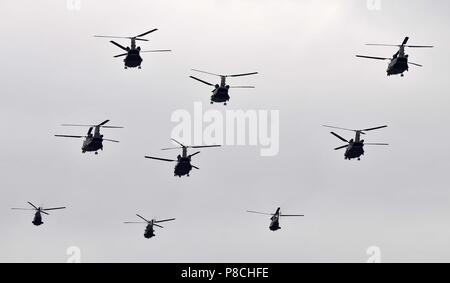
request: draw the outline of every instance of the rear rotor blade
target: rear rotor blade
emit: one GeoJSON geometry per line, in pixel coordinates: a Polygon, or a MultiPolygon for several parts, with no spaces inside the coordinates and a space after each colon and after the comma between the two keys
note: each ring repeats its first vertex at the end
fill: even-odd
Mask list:
{"type": "Polygon", "coordinates": [[[249,73],[240,74],[230,75],[225,76],[227,77],[239,77],[246,76],[255,75],[259,73],[257,72],[253,72],[249,73]]]}
{"type": "Polygon", "coordinates": [[[326,125],[322,125],[323,127],[335,129],[350,131],[355,132],[358,130],[344,128],[331,126],[326,125]]]}
{"type": "Polygon", "coordinates": [[[149,53],[164,52],[172,52],[172,50],[164,49],[160,49],[162,50],[154,50],[140,51],[142,53],[149,53]]]}
{"type": "Polygon", "coordinates": [[[356,57],[361,58],[371,59],[380,60],[393,60],[390,58],[378,57],[368,56],[360,55],[356,55],[356,57]]]}
{"type": "Polygon", "coordinates": [[[197,152],[193,154],[189,155],[189,157],[192,157],[200,153],[200,151],[197,152]]]}
{"type": "Polygon", "coordinates": [[[119,143],[121,142],[117,140],[107,139],[103,139],[103,141],[107,141],[115,143],[119,143]]]}
{"type": "Polygon", "coordinates": [[[170,150],[181,149],[184,147],[174,147],[170,148],[166,148],[160,149],[164,151],[170,150]]]}
{"type": "Polygon", "coordinates": [[[178,141],[172,138],[171,139],[171,140],[178,144],[182,147],[187,147],[178,141]]]}
{"type": "Polygon", "coordinates": [[[46,215],[50,215],[50,214],[42,210],[39,210],[39,212],[46,215]]]}
{"type": "Polygon", "coordinates": [[[128,53],[122,53],[124,54],[115,55],[114,58],[122,57],[128,55],[128,53]]]}
{"type": "Polygon", "coordinates": [[[245,212],[256,214],[267,215],[272,216],[275,214],[265,213],[253,211],[247,211],[245,212]]]}
{"type": "Polygon", "coordinates": [[[34,208],[34,209],[39,210],[39,208],[35,206],[35,205],[30,202],[26,202],[30,205],[34,208]]]}
{"type": "Polygon", "coordinates": [[[342,146],[334,149],[335,150],[340,150],[348,147],[350,145],[344,145],[346,146],[342,146]]]}
{"type": "Polygon", "coordinates": [[[423,67],[423,65],[417,64],[418,63],[408,62],[408,64],[420,67],[423,67]]]}
{"type": "Polygon", "coordinates": [[[389,144],[385,143],[364,143],[365,147],[366,145],[371,146],[389,146],[389,144]]]}
{"type": "Polygon", "coordinates": [[[188,148],[196,149],[203,148],[210,148],[221,147],[221,145],[210,145],[206,146],[189,146],[188,148]]]}
{"type": "Polygon", "coordinates": [[[147,224],[147,222],[124,222],[124,224],[147,224]]]}
{"type": "Polygon", "coordinates": [[[154,28],[156,29],[153,29],[144,33],[140,34],[141,35],[136,36],[136,38],[145,36],[146,35],[154,32],[158,30],[159,29],[154,28]]]}
{"type": "Polygon", "coordinates": [[[254,86],[230,86],[230,88],[237,89],[253,89],[256,87],[254,86]]]}
{"type": "Polygon", "coordinates": [[[434,48],[434,46],[427,46],[413,45],[405,45],[406,47],[413,48],[434,48]]]}
{"type": "Polygon", "coordinates": [[[41,209],[41,211],[46,211],[59,210],[66,209],[66,207],[58,207],[54,208],[49,208],[41,209]]]}
{"type": "Polygon", "coordinates": [[[210,83],[200,79],[193,76],[190,76],[190,78],[191,78],[205,84],[209,86],[214,86],[214,84],[210,83]]]}
{"type": "Polygon", "coordinates": [[[129,49],[125,47],[114,41],[111,41],[109,42],[120,48],[128,52],[129,50],[129,49]]]}
{"type": "Polygon", "coordinates": [[[409,37],[405,37],[404,41],[402,43],[402,45],[408,44],[406,43],[409,41],[409,37]]]}
{"type": "Polygon", "coordinates": [[[192,168],[196,168],[194,169],[199,170],[201,169],[196,166],[192,165],[191,164],[192,168]]]}
{"type": "Polygon", "coordinates": [[[280,214],[281,217],[303,217],[306,215],[292,215],[280,214]]]}
{"type": "Polygon", "coordinates": [[[145,158],[150,159],[162,161],[171,162],[176,162],[176,160],[167,159],[159,158],[155,157],[145,156],[145,158]]]}
{"type": "Polygon", "coordinates": [[[27,208],[10,208],[13,210],[29,211],[34,211],[37,209],[27,208]]]}
{"type": "Polygon", "coordinates": [[[339,139],[347,143],[349,143],[349,141],[337,134],[333,132],[330,133],[339,139]]]}
{"type": "Polygon", "coordinates": [[[149,221],[143,217],[138,214],[136,214],[139,218],[143,219],[143,220],[148,223],[151,221],[149,221]]]}
{"type": "Polygon", "coordinates": [[[365,132],[370,131],[381,129],[389,127],[386,125],[384,126],[377,127],[361,130],[365,132]]]}
{"type": "Polygon", "coordinates": [[[108,36],[98,35],[94,35],[94,37],[99,38],[110,38],[125,39],[130,39],[130,37],[114,36],[108,36]]]}
{"type": "Polygon", "coordinates": [[[154,221],[154,223],[159,223],[173,221],[177,219],[175,218],[170,218],[172,219],[158,220],[154,221]]]}
{"type": "Polygon", "coordinates": [[[85,138],[85,136],[78,136],[64,135],[55,135],[55,137],[59,137],[72,138],[85,138]]]}
{"type": "Polygon", "coordinates": [[[160,228],[165,228],[163,226],[153,223],[153,225],[160,228]]]}
{"type": "Polygon", "coordinates": [[[209,72],[199,70],[195,69],[190,69],[193,71],[202,73],[221,77],[223,76],[221,75],[209,72]]]}

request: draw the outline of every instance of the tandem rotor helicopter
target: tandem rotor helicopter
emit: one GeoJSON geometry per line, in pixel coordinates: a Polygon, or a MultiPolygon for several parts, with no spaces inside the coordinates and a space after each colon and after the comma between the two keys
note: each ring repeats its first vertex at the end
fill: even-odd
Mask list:
{"type": "Polygon", "coordinates": [[[347,144],[343,146],[335,148],[335,150],[346,149],[345,155],[345,159],[348,160],[356,159],[360,160],[363,155],[365,154],[364,150],[364,146],[387,146],[390,144],[382,143],[365,143],[365,141],[361,139],[361,135],[365,135],[365,132],[367,132],[385,128],[389,126],[384,126],[372,128],[361,130],[356,130],[336,127],[323,125],[324,127],[343,130],[355,132],[356,134],[355,139],[347,140],[333,132],[330,133],[347,144]]]}
{"type": "Polygon", "coordinates": [[[46,208],[41,207],[37,207],[33,204],[30,202],[26,202],[33,208],[12,208],[12,210],[29,210],[36,211],[35,214],[32,224],[36,226],[39,226],[45,223],[43,222],[42,221],[42,216],[41,214],[49,215],[50,214],[46,211],[50,211],[57,210],[66,209],[66,207],[46,208]]]}
{"type": "Polygon", "coordinates": [[[243,74],[229,75],[221,75],[194,69],[191,70],[197,72],[217,76],[221,78],[220,84],[213,84],[193,76],[189,77],[209,86],[213,86],[215,90],[212,90],[213,95],[211,97],[211,104],[216,103],[222,103],[226,106],[228,101],[230,100],[229,91],[230,88],[252,89],[256,87],[252,86],[231,86],[226,84],[226,79],[230,77],[238,77],[254,75],[258,74],[258,72],[247,73],[243,74]]]}
{"type": "Polygon", "coordinates": [[[155,237],[154,231],[155,233],[154,227],[165,228],[157,223],[159,223],[173,221],[176,219],[174,218],[162,220],[159,220],[153,219],[150,221],[149,221],[143,217],[138,214],[136,214],[138,217],[145,221],[146,222],[123,222],[126,224],[147,224],[145,231],[144,236],[147,240],[148,239],[155,237]]]}
{"type": "Polygon", "coordinates": [[[100,128],[120,129],[124,127],[112,126],[104,126],[111,120],[107,120],[97,125],[88,125],[68,124],[64,124],[61,126],[82,127],[90,127],[86,136],[62,135],[55,135],[56,137],[73,138],[85,138],[82,147],[82,153],[91,152],[95,152],[95,155],[97,155],[99,150],[103,150],[103,141],[107,141],[117,143],[120,141],[109,139],[104,139],[100,132],[100,128]],[[94,134],[91,133],[94,129],[94,134]]]}
{"type": "Polygon", "coordinates": [[[139,53],[146,53],[167,52],[171,52],[171,50],[155,50],[141,51],[141,48],[138,46],[136,46],[136,41],[148,41],[147,39],[143,39],[142,37],[154,32],[159,29],[154,29],[133,37],[129,37],[107,36],[96,35],[93,37],[104,38],[112,38],[127,39],[131,40],[131,47],[125,47],[114,41],[109,42],[127,52],[126,53],[120,54],[113,57],[116,58],[126,56],[124,60],[125,69],[130,68],[136,68],[141,69],[141,64],[143,60],[139,53]]]}
{"type": "Polygon", "coordinates": [[[409,65],[415,65],[413,66],[423,67],[422,65],[415,63],[409,61],[409,56],[405,52],[405,47],[412,48],[431,48],[435,47],[433,46],[406,45],[409,40],[409,37],[406,37],[401,45],[374,44],[366,44],[369,46],[388,46],[399,47],[399,51],[394,54],[392,58],[377,57],[361,55],[356,55],[356,57],[361,58],[380,60],[386,60],[390,61],[387,71],[388,76],[400,74],[404,78],[404,71],[409,71],[409,65]]]}
{"type": "Polygon", "coordinates": [[[269,226],[269,229],[274,232],[280,230],[281,228],[279,223],[280,221],[280,217],[304,217],[304,215],[286,215],[281,213],[281,208],[278,208],[275,213],[272,214],[268,213],[264,213],[253,211],[246,211],[249,213],[258,214],[267,215],[271,216],[270,221],[271,219],[271,222],[269,226]]]}
{"type": "Polygon", "coordinates": [[[177,162],[174,171],[174,176],[182,177],[186,175],[188,178],[190,175],[190,171],[194,168],[199,170],[199,168],[191,164],[191,158],[196,155],[200,153],[200,151],[190,155],[187,154],[187,149],[190,148],[195,149],[204,148],[208,148],[221,147],[221,145],[198,146],[186,146],[174,139],[170,139],[181,146],[178,147],[161,149],[163,150],[167,150],[182,149],[182,155],[178,155],[176,160],[153,157],[149,156],[145,156],[145,158],[150,159],[169,162],[177,162]]]}

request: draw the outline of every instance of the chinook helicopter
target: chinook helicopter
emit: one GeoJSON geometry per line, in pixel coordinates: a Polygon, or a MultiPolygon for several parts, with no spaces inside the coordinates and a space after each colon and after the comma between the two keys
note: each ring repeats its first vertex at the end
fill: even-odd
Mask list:
{"type": "Polygon", "coordinates": [[[409,65],[415,65],[413,66],[423,67],[422,65],[415,63],[409,61],[409,56],[405,52],[405,47],[412,48],[432,48],[435,46],[426,46],[410,45],[406,45],[409,40],[409,37],[406,37],[401,45],[397,45],[375,44],[366,44],[369,46],[388,46],[399,47],[399,51],[394,54],[392,58],[377,57],[360,55],[356,55],[356,57],[361,58],[380,60],[386,60],[390,61],[387,71],[388,76],[400,74],[404,78],[404,71],[409,71],[409,65]]]}
{"type": "Polygon", "coordinates": [[[42,216],[41,214],[49,215],[48,211],[58,210],[65,209],[67,208],[65,207],[47,208],[37,207],[33,204],[30,202],[27,203],[31,206],[33,207],[28,209],[26,208],[12,208],[12,210],[29,210],[36,211],[35,214],[32,224],[36,226],[40,226],[41,225],[45,223],[43,222],[42,221],[42,216]]]}
{"type": "Polygon", "coordinates": [[[126,53],[120,54],[113,57],[116,58],[126,56],[124,60],[125,69],[130,68],[136,68],[141,69],[141,64],[143,60],[139,53],[144,53],[167,52],[171,52],[171,50],[157,50],[141,51],[141,48],[138,46],[136,46],[136,41],[148,41],[147,39],[143,39],[142,37],[158,30],[159,29],[154,29],[149,31],[133,37],[128,37],[106,36],[102,36],[96,35],[93,37],[104,38],[116,38],[127,39],[131,40],[131,47],[125,47],[114,41],[109,42],[127,52],[126,53]]]}
{"type": "Polygon", "coordinates": [[[361,139],[361,135],[363,135],[367,132],[385,128],[389,126],[384,126],[372,128],[361,130],[355,130],[324,125],[324,127],[343,130],[355,132],[356,134],[355,139],[347,140],[333,132],[330,133],[347,144],[343,146],[335,148],[335,150],[346,149],[345,155],[345,159],[348,160],[356,159],[360,160],[361,156],[365,154],[364,150],[364,146],[387,146],[390,144],[382,143],[365,143],[365,141],[361,139]]]}
{"type": "Polygon", "coordinates": [[[190,155],[187,154],[187,149],[190,148],[194,149],[205,148],[221,147],[221,145],[198,146],[186,146],[179,142],[174,139],[170,139],[181,146],[178,147],[161,149],[163,150],[167,150],[182,149],[182,155],[178,155],[176,160],[153,157],[149,156],[145,156],[145,158],[150,159],[169,162],[177,162],[174,171],[174,176],[180,177],[187,175],[188,178],[190,175],[190,171],[194,168],[199,170],[199,168],[191,164],[191,158],[196,155],[200,153],[200,151],[190,155]]]}
{"type": "Polygon", "coordinates": [[[280,230],[281,228],[279,223],[280,219],[280,217],[304,217],[304,215],[289,215],[281,214],[281,208],[278,208],[274,214],[257,212],[255,211],[246,211],[249,213],[258,214],[267,215],[271,216],[271,222],[269,226],[269,229],[274,232],[280,230]]]}
{"type": "Polygon", "coordinates": [[[123,222],[126,224],[147,224],[145,231],[144,236],[146,239],[151,239],[149,238],[155,237],[154,231],[154,226],[161,228],[165,228],[157,223],[159,223],[171,221],[173,221],[176,219],[174,218],[162,220],[159,220],[153,219],[150,221],[147,220],[143,217],[138,214],[136,214],[138,217],[145,221],[146,222],[123,222]]]}
{"type": "Polygon", "coordinates": [[[247,73],[243,74],[229,75],[221,75],[194,69],[191,70],[197,72],[217,76],[221,78],[220,84],[213,84],[193,76],[189,77],[209,86],[213,86],[214,90],[212,91],[213,95],[211,97],[211,104],[216,103],[222,103],[226,106],[228,101],[230,100],[229,91],[230,88],[235,88],[252,89],[256,87],[252,86],[230,86],[226,84],[226,78],[231,77],[238,77],[254,75],[258,74],[258,72],[247,73]]]}
{"type": "Polygon", "coordinates": [[[99,150],[103,150],[103,141],[107,141],[117,143],[120,141],[109,139],[104,139],[100,132],[100,128],[120,129],[124,127],[112,126],[104,126],[111,120],[107,120],[97,125],[88,125],[68,124],[64,124],[61,126],[90,127],[86,136],[61,135],[55,135],[56,137],[73,138],[85,138],[82,147],[82,153],[91,152],[95,152],[95,155],[97,155],[99,150]],[[91,133],[94,129],[94,134],[91,133]]]}

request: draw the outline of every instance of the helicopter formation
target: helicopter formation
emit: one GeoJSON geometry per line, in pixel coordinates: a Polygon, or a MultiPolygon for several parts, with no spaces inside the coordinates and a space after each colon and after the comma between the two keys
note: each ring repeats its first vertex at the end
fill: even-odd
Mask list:
{"type": "MultiPolygon", "coordinates": [[[[101,123],[92,125],[74,124],[61,124],[65,127],[89,127],[87,135],[56,135],[54,137],[84,139],[81,149],[82,153],[91,152],[98,156],[98,151],[103,151],[103,142],[119,143],[119,140],[107,139],[100,133],[101,129],[120,129],[124,127],[107,125],[111,120],[106,120],[101,123]]],[[[140,46],[136,46],[138,41],[147,42],[148,40],[143,37],[159,30],[153,29],[136,36],[126,37],[94,35],[98,38],[127,39],[131,41],[130,47],[126,47],[112,40],[109,42],[126,52],[113,57],[115,58],[124,57],[124,69],[135,68],[141,69],[142,60],[141,53],[172,52],[166,49],[142,51],[140,46]]],[[[330,133],[346,144],[335,148],[335,150],[345,149],[344,156],[346,160],[360,159],[365,153],[364,146],[388,146],[388,143],[366,143],[361,137],[369,132],[386,128],[388,125],[377,127],[357,130],[324,125],[324,127],[340,130],[355,132],[355,138],[349,140],[334,132],[330,133]]],[[[221,145],[201,145],[187,146],[176,140],[171,140],[179,146],[161,149],[164,151],[181,149],[181,153],[175,159],[171,159],[151,156],[145,156],[146,159],[176,163],[173,172],[174,176],[180,178],[184,176],[189,177],[193,169],[199,170],[199,168],[191,163],[193,157],[198,155],[200,151],[188,155],[188,149],[215,148],[221,147],[221,145]]],[[[226,105],[230,100],[230,89],[254,89],[256,86],[231,86],[226,83],[228,78],[244,77],[257,75],[258,72],[224,75],[203,71],[196,69],[191,70],[195,72],[220,77],[220,83],[214,84],[195,76],[189,76],[190,78],[213,88],[210,100],[211,104],[217,103],[226,105]]],[[[409,61],[409,55],[405,53],[405,48],[430,48],[434,46],[416,45],[407,45],[410,37],[406,37],[401,45],[367,44],[371,46],[392,46],[400,48],[391,58],[355,55],[359,58],[382,60],[390,60],[387,71],[388,76],[395,75],[404,76],[404,72],[409,71],[409,65],[423,66],[409,61]]],[[[154,219],[148,220],[140,215],[136,214],[143,221],[135,222],[123,222],[127,224],[145,224],[144,238],[149,239],[155,237],[155,227],[162,228],[161,223],[177,220],[173,218],[160,220],[154,219]]],[[[265,213],[254,211],[246,211],[250,213],[270,216],[269,230],[274,232],[281,229],[280,219],[284,217],[304,217],[304,215],[296,214],[282,214],[280,207],[273,213],[265,213]]],[[[67,207],[58,207],[50,208],[38,207],[28,201],[31,208],[13,208],[13,210],[30,210],[35,212],[32,224],[38,226],[43,225],[42,214],[49,215],[48,211],[61,210],[67,207]]]]}

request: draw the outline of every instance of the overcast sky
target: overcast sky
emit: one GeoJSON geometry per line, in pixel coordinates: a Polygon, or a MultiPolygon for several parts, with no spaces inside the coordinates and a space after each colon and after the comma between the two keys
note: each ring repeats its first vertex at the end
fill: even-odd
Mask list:
{"type": "MultiPolygon", "coordinates": [[[[382,0],[381,11],[367,9],[366,0],[184,0],[136,1],[81,0],[81,10],[60,0],[1,0],[0,5],[0,30],[3,54],[0,84],[0,149],[0,262],[66,262],[68,246],[79,246],[83,262],[244,262],[367,261],[366,248],[377,245],[381,250],[383,261],[450,261],[450,213],[448,125],[450,121],[449,43],[450,2],[445,0],[382,0]],[[203,150],[192,162],[202,170],[193,172],[190,178],[173,178],[173,164],[143,159],[145,154],[173,158],[179,152],[160,152],[160,148],[170,146],[169,138],[175,124],[169,120],[176,109],[194,110],[194,102],[202,102],[204,109],[235,110],[280,110],[280,153],[275,157],[261,157],[259,147],[227,147],[203,150]],[[219,73],[260,71],[257,77],[234,79],[237,84],[256,84],[256,90],[233,90],[229,106],[209,105],[210,88],[188,78],[191,67],[219,73]],[[364,138],[369,142],[389,142],[389,147],[368,148],[362,162],[344,160],[343,152],[332,151],[341,144],[322,124],[353,128],[365,128],[388,124],[390,128],[371,133],[364,138]],[[93,38],[93,34],[136,35],[154,28],[160,29],[139,45],[146,49],[173,49],[172,53],[144,54],[143,70],[124,70],[122,60],[111,57],[122,52],[105,39],[93,38]],[[105,144],[105,150],[97,156],[81,153],[81,140],[57,139],[54,134],[84,134],[88,129],[60,127],[62,123],[99,123],[106,119],[126,129],[102,131],[106,137],[121,140],[120,144],[105,144]],[[410,44],[436,45],[432,50],[407,49],[412,62],[423,64],[424,68],[412,67],[404,78],[386,76],[386,62],[357,59],[355,54],[389,57],[397,51],[390,47],[367,47],[365,43],[400,44],[405,36],[410,36],[410,44]],[[69,208],[44,217],[44,226],[33,227],[32,212],[11,211],[11,207],[26,207],[26,200],[49,206],[65,205],[69,208]],[[127,226],[121,222],[137,220],[135,213],[151,218],[178,218],[155,232],[157,237],[147,241],[143,236],[145,225],[127,226]],[[281,219],[282,230],[275,233],[268,231],[269,217],[244,213],[248,209],[272,213],[279,205],[285,213],[305,213],[304,219],[281,219]]],[[[340,132],[345,138],[351,138],[353,133],[340,132]]],[[[199,75],[212,82],[216,78],[199,75]]]]}

